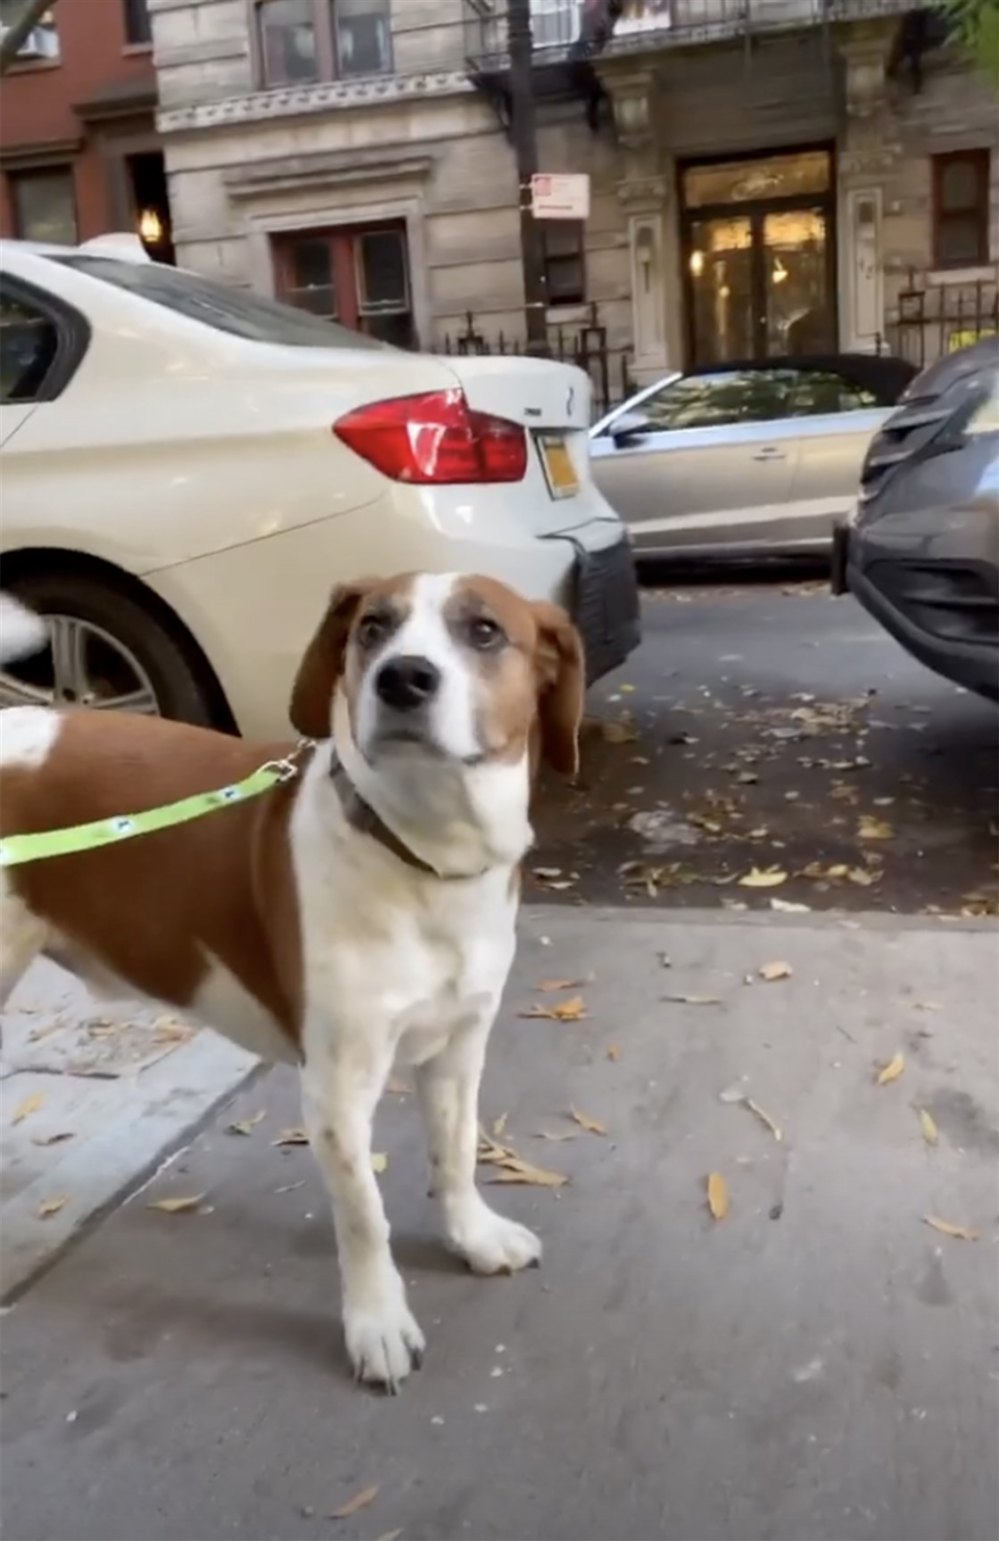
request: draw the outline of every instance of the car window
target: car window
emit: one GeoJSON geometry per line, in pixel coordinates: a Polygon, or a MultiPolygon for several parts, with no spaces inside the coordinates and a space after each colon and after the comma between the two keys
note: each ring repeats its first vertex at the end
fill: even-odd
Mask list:
{"type": "Polygon", "coordinates": [[[332,348],[385,348],[386,344],[299,309],[205,279],[199,276],[156,263],[127,263],[103,256],[75,254],[53,260],[208,326],[251,341],[305,347],[332,348]]]}
{"type": "Polygon", "coordinates": [[[846,380],[831,370],[800,370],[795,372],[790,409],[792,415],[811,415],[845,412],[877,407],[881,404],[875,391],[846,380]]]}
{"type": "Polygon", "coordinates": [[[636,410],[646,417],[656,430],[677,430],[764,421],[788,415],[790,371],[779,370],[729,370],[710,374],[686,376],[665,386],[645,399],[636,410]]]}
{"type": "Polygon", "coordinates": [[[0,403],[32,402],[40,397],[59,350],[58,330],[52,319],[30,304],[6,294],[0,300],[0,403]]]}

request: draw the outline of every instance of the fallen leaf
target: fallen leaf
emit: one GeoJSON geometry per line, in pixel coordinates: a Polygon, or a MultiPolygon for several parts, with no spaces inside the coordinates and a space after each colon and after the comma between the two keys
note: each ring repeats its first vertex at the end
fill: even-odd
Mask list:
{"type": "Polygon", "coordinates": [[[271,1143],[276,1146],[309,1145],[308,1133],[302,1128],[294,1127],[282,1130],[277,1138],[271,1143]]]}
{"type": "Polygon", "coordinates": [[[37,1092],[23,1100],[15,1110],[11,1120],[12,1125],[17,1125],[36,1112],[42,1107],[45,1101],[45,1093],[37,1092]]]}
{"type": "Polygon", "coordinates": [[[36,1212],[39,1219],[48,1219],[61,1211],[68,1201],[70,1195],[60,1195],[41,1201],[36,1212]]]}
{"type": "Polygon", "coordinates": [[[606,1055],[607,1059],[613,1062],[618,1062],[620,1058],[620,1047],[615,1042],[607,1046],[606,1055]]]}
{"type": "Polygon", "coordinates": [[[379,1490],[377,1485],[373,1485],[360,1491],[338,1508],[331,1513],[330,1518],[335,1519],[342,1519],[350,1517],[371,1504],[375,1498],[379,1490]]]}
{"type": "Polygon", "coordinates": [[[769,901],[770,906],[775,912],[788,913],[804,913],[812,911],[808,904],[786,901],[778,897],[772,897],[769,901]]]}
{"type": "Polygon", "coordinates": [[[44,1147],[55,1145],[74,1138],[74,1131],[60,1131],[46,1136],[34,1137],[32,1143],[37,1146],[44,1147]]]}
{"type": "Polygon", "coordinates": [[[538,1003],[518,1014],[523,1018],[542,1019],[561,1021],[578,1021],[587,1016],[585,1002],[582,997],[573,997],[565,1001],[549,1006],[538,1003]]]}
{"type": "Polygon", "coordinates": [[[942,1009],[939,1003],[932,1001],[918,1001],[914,1003],[915,1009],[930,1012],[935,1012],[942,1009]]]}
{"type": "Polygon", "coordinates": [[[572,989],[577,989],[593,982],[593,975],[582,978],[554,979],[542,980],[538,985],[539,991],[546,993],[560,992],[572,989]]]}
{"type": "Polygon", "coordinates": [[[728,1214],[730,1210],[730,1202],[727,1184],[723,1175],[712,1171],[707,1180],[707,1203],[712,1218],[717,1221],[723,1220],[728,1214]]]}
{"type": "Polygon", "coordinates": [[[374,1173],[379,1174],[383,1173],[387,1170],[388,1164],[388,1158],[387,1153],[377,1152],[371,1154],[371,1168],[374,1173]]]}
{"type": "Polygon", "coordinates": [[[151,1202],[146,1207],[168,1213],[184,1213],[196,1210],[205,1198],[205,1192],[199,1194],[179,1197],[170,1197],[151,1202]]]}
{"type": "Polygon", "coordinates": [[[709,995],[698,995],[674,994],[662,997],[663,1002],[688,1004],[698,1006],[715,1005],[723,1003],[720,997],[709,995]]]}
{"type": "Polygon", "coordinates": [[[403,1532],[401,1527],[382,1534],[376,1541],[397,1541],[403,1532]]]}
{"type": "Polygon", "coordinates": [[[639,737],[636,728],[629,723],[622,721],[606,720],[601,723],[601,733],[605,742],[614,745],[620,745],[635,741],[639,737]]]}
{"type": "Polygon", "coordinates": [[[967,1227],[947,1221],[935,1216],[924,1216],[924,1223],[944,1235],[960,1240],[975,1241],[979,1240],[979,1233],[967,1227]]]}
{"type": "Polygon", "coordinates": [[[740,1082],[724,1088],[719,1094],[719,1099],[723,1104],[730,1105],[740,1104],[746,1102],[746,1092],[744,1084],[740,1082]]]}
{"type": "Polygon", "coordinates": [[[852,868],[847,871],[847,877],[849,881],[859,886],[867,887],[872,886],[880,880],[881,874],[871,872],[863,868],[852,868]]]}
{"type": "Polygon", "coordinates": [[[252,1132],[253,1128],[265,1118],[265,1110],[261,1110],[250,1118],[233,1122],[227,1126],[226,1132],[231,1134],[249,1136],[252,1132]]]}
{"type": "Polygon", "coordinates": [[[761,965],[758,970],[759,977],[768,982],[775,982],[790,977],[793,972],[791,965],[783,961],[773,961],[761,965]]]}
{"type": "Polygon", "coordinates": [[[878,1072],[876,1076],[876,1085],[883,1086],[889,1084],[897,1080],[903,1073],[905,1066],[904,1054],[897,1052],[878,1072]]]}
{"type": "Polygon", "coordinates": [[[871,815],[861,814],[859,819],[858,830],[858,837],[863,840],[887,840],[893,838],[894,832],[892,825],[871,815]]]}
{"type": "Polygon", "coordinates": [[[746,1107],[771,1133],[777,1142],[781,1142],[783,1137],[781,1129],[770,1115],[757,1103],[752,1098],[746,1097],[743,1102],[746,1107]]]}
{"type": "Polygon", "coordinates": [[[570,1117],[582,1128],[588,1132],[603,1136],[607,1132],[604,1124],[580,1111],[573,1106],[570,1110],[570,1117]]]}
{"type": "Polygon", "coordinates": [[[776,868],[760,869],[755,867],[738,879],[739,886],[755,888],[768,888],[778,886],[787,881],[788,874],[776,868]]]}
{"type": "Polygon", "coordinates": [[[278,1187],[275,1191],[277,1194],[281,1194],[297,1190],[305,1186],[305,1179],[296,1182],[278,1187]]]}
{"type": "Polygon", "coordinates": [[[535,1136],[551,1142],[562,1142],[578,1138],[576,1130],[553,1131],[544,1130],[538,1130],[535,1136]]]}
{"type": "Polygon", "coordinates": [[[538,1167],[515,1156],[500,1165],[500,1170],[489,1181],[493,1183],[517,1184],[559,1188],[569,1180],[566,1175],[538,1167]]]}
{"type": "Polygon", "coordinates": [[[492,1135],[494,1139],[500,1139],[504,1131],[509,1116],[508,1112],[504,1112],[494,1120],[491,1131],[492,1135]]]}
{"type": "Polygon", "coordinates": [[[939,1131],[935,1121],[926,1109],[920,1108],[918,1112],[922,1133],[925,1143],[929,1146],[937,1146],[939,1139],[939,1131]]]}

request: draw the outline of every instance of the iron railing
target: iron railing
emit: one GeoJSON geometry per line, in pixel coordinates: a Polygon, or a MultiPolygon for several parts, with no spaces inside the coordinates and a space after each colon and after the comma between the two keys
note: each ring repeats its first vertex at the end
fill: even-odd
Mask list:
{"type": "Polygon", "coordinates": [[[886,325],[886,342],[888,350],[922,368],[947,354],[991,336],[999,336],[999,263],[988,277],[931,284],[914,270],[909,271],[905,287],[899,293],[886,325]]]}
{"type": "MultiPolygon", "coordinates": [[[[554,324],[549,327],[547,357],[578,366],[590,377],[592,391],[592,412],[595,420],[632,395],[636,388],[631,371],[631,350],[626,348],[614,348],[609,345],[606,327],[601,323],[596,303],[590,303],[586,321],[577,326],[554,324]]],[[[445,355],[526,355],[527,349],[522,336],[506,334],[502,329],[490,335],[471,310],[465,314],[463,327],[453,332],[444,332],[430,350],[445,355]]]]}

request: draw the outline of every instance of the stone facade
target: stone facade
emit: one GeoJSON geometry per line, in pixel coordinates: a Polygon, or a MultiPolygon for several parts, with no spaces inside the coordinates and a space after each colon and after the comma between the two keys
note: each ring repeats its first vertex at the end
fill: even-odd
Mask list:
{"type": "MultiPolygon", "coordinates": [[[[714,34],[695,46],[612,50],[597,68],[612,111],[593,134],[576,99],[545,101],[539,109],[539,163],[544,171],[589,171],[593,203],[585,231],[586,301],[596,303],[612,349],[630,356],[635,379],[648,379],[687,359],[689,346],[678,163],[820,145],[832,149],[835,168],[835,282],[840,346],[873,349],[889,325],[910,268],[932,278],[931,155],[957,149],[987,147],[991,153],[990,262],[999,258],[999,117],[988,85],[946,51],[928,64],[922,91],[886,74],[895,21],[891,19],[774,31],[754,40],[714,34]]],[[[464,65],[458,0],[408,0],[393,7],[393,75],[260,90],[250,29],[251,0],[150,0],[177,256],[182,265],[271,293],[278,284],[273,242],[287,233],[401,221],[406,231],[416,337],[427,347],[461,331],[469,310],[486,339],[523,336],[517,181],[513,153],[489,99],[471,84],[464,65]]],[[[584,310],[550,311],[550,318],[571,327],[586,319],[584,310]]]]}

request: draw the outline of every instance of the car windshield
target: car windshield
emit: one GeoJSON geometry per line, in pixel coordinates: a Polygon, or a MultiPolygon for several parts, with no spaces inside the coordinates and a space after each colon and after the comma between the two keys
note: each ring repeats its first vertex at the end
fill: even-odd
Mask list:
{"type": "Polygon", "coordinates": [[[101,256],[74,254],[52,258],[61,264],[105,282],[213,328],[250,341],[300,347],[357,349],[387,347],[382,342],[296,308],[157,263],[128,263],[101,256]]]}

